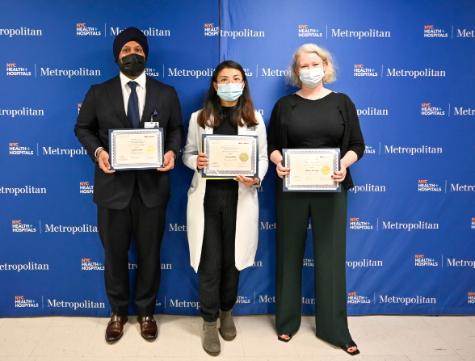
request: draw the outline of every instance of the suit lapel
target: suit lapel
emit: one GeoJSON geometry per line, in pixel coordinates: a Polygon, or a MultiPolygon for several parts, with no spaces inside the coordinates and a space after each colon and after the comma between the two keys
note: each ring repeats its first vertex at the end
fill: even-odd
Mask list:
{"type": "Polygon", "coordinates": [[[125,112],[122,92],[120,80],[119,75],[112,80],[109,86],[108,92],[110,97],[110,101],[123,127],[128,128],[132,127],[127,117],[125,112]]]}
{"type": "Polygon", "coordinates": [[[150,121],[150,118],[153,112],[156,111],[160,114],[159,108],[159,104],[153,104],[153,99],[158,99],[160,102],[160,97],[158,96],[158,92],[156,88],[157,87],[154,87],[152,82],[147,77],[146,84],[146,91],[145,102],[143,111],[141,119],[141,127],[143,127],[143,123],[147,121],[150,121]]]}

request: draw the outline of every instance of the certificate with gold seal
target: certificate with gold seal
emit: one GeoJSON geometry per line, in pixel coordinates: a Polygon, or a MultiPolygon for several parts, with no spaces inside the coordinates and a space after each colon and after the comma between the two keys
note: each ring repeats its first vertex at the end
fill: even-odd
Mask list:
{"type": "Polygon", "coordinates": [[[308,149],[301,148],[297,149],[283,149],[284,166],[290,168],[290,174],[284,177],[283,188],[284,191],[326,192],[340,192],[340,184],[334,181],[331,177],[335,171],[339,169],[340,150],[337,148],[320,148],[316,149],[312,148],[308,149]]]}
{"type": "Polygon", "coordinates": [[[159,168],[163,166],[163,130],[160,128],[153,128],[149,129],[113,129],[109,130],[109,140],[110,162],[113,169],[116,170],[148,169],[159,168]]]}
{"type": "Polygon", "coordinates": [[[257,168],[258,152],[257,137],[249,135],[225,135],[203,134],[203,152],[208,156],[208,166],[202,170],[202,176],[209,178],[233,178],[238,175],[242,175],[248,177],[254,177],[258,176],[258,166],[257,168]]]}

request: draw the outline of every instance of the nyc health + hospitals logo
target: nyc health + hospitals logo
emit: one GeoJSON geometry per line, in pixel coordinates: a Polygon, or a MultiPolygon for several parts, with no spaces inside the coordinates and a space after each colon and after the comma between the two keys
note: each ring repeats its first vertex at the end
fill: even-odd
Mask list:
{"type": "Polygon", "coordinates": [[[6,63],[6,76],[11,77],[28,77],[32,76],[32,72],[30,71],[28,67],[20,65],[16,63],[10,62],[11,63],[6,63]]]}
{"type": "Polygon", "coordinates": [[[252,29],[248,28],[227,30],[221,29],[213,23],[205,23],[203,27],[204,31],[204,36],[209,37],[219,36],[227,38],[231,38],[234,40],[238,38],[265,38],[265,31],[252,29]]]}
{"type": "Polygon", "coordinates": [[[81,259],[81,270],[84,271],[104,271],[104,265],[100,262],[95,261],[90,258],[85,257],[81,259]]]}
{"type": "Polygon", "coordinates": [[[426,257],[424,254],[416,254],[414,257],[414,263],[415,267],[437,267],[439,266],[439,262],[433,258],[426,257]]]}
{"type": "Polygon", "coordinates": [[[82,194],[92,194],[94,189],[94,186],[89,183],[91,182],[87,181],[81,181],[79,187],[79,193],[82,194]]]}
{"type": "Polygon", "coordinates": [[[38,231],[36,225],[32,224],[24,223],[23,220],[19,219],[15,219],[11,221],[12,233],[37,233],[38,231]]]}
{"type": "Polygon", "coordinates": [[[97,27],[89,26],[84,22],[80,22],[76,23],[76,35],[79,36],[100,36],[103,34],[102,33],[97,27]]]}
{"type": "Polygon", "coordinates": [[[445,29],[436,27],[433,25],[424,25],[423,32],[423,37],[426,38],[448,38],[449,36],[448,32],[445,29]]]}
{"type": "Polygon", "coordinates": [[[467,295],[467,303],[470,304],[475,304],[475,292],[468,292],[467,295]]]}
{"type": "Polygon", "coordinates": [[[471,229],[474,230],[475,230],[475,217],[472,217],[471,220],[471,229]]]}
{"type": "Polygon", "coordinates": [[[356,291],[352,291],[347,293],[347,304],[354,304],[352,305],[359,304],[370,304],[372,303],[370,298],[366,296],[362,295],[359,295],[356,291]]]}
{"type": "Polygon", "coordinates": [[[364,220],[359,217],[350,217],[349,222],[349,228],[352,230],[362,230],[364,231],[373,230],[374,228],[373,224],[370,221],[364,220]]]}
{"type": "Polygon", "coordinates": [[[429,102],[424,102],[422,103],[421,104],[421,115],[424,116],[445,116],[446,114],[445,110],[441,107],[435,106],[433,105],[429,102]]]}
{"type": "Polygon", "coordinates": [[[353,73],[354,77],[378,77],[379,75],[378,71],[375,70],[375,68],[368,67],[363,64],[354,64],[354,68],[353,73]]]}
{"type": "Polygon", "coordinates": [[[37,308],[39,307],[39,303],[35,300],[33,299],[29,299],[22,295],[18,295],[14,297],[14,307],[17,308],[37,308]]]}
{"type": "Polygon", "coordinates": [[[11,156],[33,156],[36,154],[36,150],[29,146],[23,145],[18,142],[10,142],[8,145],[8,154],[11,156]]]}
{"type": "Polygon", "coordinates": [[[420,192],[441,192],[443,191],[442,187],[438,184],[430,181],[427,179],[419,179],[417,182],[417,191],[420,192]]]}
{"type": "Polygon", "coordinates": [[[318,29],[310,27],[308,24],[301,24],[297,26],[298,33],[298,37],[307,38],[322,38],[324,37],[324,33],[318,29]]]}

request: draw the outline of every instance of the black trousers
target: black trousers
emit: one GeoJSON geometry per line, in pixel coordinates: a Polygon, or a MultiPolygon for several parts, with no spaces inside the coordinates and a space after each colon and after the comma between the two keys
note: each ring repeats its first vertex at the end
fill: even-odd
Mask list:
{"type": "Polygon", "coordinates": [[[316,335],[320,338],[337,346],[343,346],[351,340],[347,322],[346,267],[346,243],[347,195],[345,190],[340,193],[313,193],[307,192],[299,193],[283,192],[279,191],[277,197],[277,273],[276,296],[276,326],[278,334],[289,334],[294,335],[300,327],[301,315],[301,298],[302,270],[308,221],[310,216],[312,226],[314,257],[315,261],[316,335]]]}
{"type": "Polygon", "coordinates": [[[210,322],[216,321],[220,310],[227,311],[231,310],[236,302],[239,279],[239,272],[235,266],[235,241],[238,183],[234,181],[218,181],[210,180],[207,185],[204,203],[205,223],[203,244],[198,272],[199,278],[199,297],[201,314],[204,320],[210,322]],[[212,182],[220,182],[208,186],[212,182]]]}
{"type": "Polygon", "coordinates": [[[129,298],[129,285],[128,252],[132,238],[136,241],[137,265],[135,297],[135,302],[140,316],[150,315],[154,313],[157,293],[159,288],[161,267],[160,258],[160,247],[163,234],[165,218],[165,206],[148,208],[143,204],[137,188],[127,208],[119,210],[98,207],[98,225],[99,233],[105,252],[105,286],[107,294],[113,313],[123,315],[127,314],[129,298]]]}

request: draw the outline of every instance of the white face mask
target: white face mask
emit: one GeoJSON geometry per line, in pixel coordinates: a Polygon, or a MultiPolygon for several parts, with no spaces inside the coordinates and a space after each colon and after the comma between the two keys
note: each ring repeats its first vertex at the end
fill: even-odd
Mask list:
{"type": "Polygon", "coordinates": [[[322,67],[313,67],[315,68],[304,69],[300,69],[299,76],[299,78],[303,85],[304,85],[310,88],[315,88],[322,80],[324,76],[324,72],[322,67]]]}
{"type": "Polygon", "coordinates": [[[217,94],[222,100],[227,101],[234,101],[236,100],[242,95],[243,91],[243,84],[241,83],[229,83],[227,84],[218,84],[217,94]]]}

